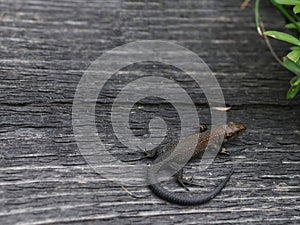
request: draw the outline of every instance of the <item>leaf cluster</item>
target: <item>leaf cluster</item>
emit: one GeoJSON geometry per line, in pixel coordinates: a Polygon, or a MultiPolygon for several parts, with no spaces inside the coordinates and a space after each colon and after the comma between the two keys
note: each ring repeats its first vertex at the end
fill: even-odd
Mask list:
{"type": "Polygon", "coordinates": [[[287,99],[293,99],[300,90],[300,41],[299,37],[300,31],[300,16],[297,14],[300,13],[300,0],[270,0],[273,5],[284,15],[289,23],[284,28],[290,29],[296,31],[297,36],[292,35],[284,32],[275,31],[269,30],[271,31],[262,32],[262,30],[259,18],[259,1],[261,0],[256,0],[255,12],[256,16],[256,25],[259,33],[276,39],[282,41],[289,43],[293,45],[290,49],[290,51],[283,59],[283,65],[290,71],[296,75],[291,79],[290,84],[291,86],[287,93],[287,99]]]}

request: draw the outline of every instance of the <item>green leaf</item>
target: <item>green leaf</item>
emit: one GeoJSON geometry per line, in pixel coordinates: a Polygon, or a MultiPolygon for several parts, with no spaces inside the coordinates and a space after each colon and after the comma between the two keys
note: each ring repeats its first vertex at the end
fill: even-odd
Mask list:
{"type": "Polygon", "coordinates": [[[284,57],[283,60],[283,62],[286,68],[295,74],[299,76],[300,74],[300,66],[299,66],[295,63],[286,57],[284,57]]]}
{"type": "MultiPolygon", "coordinates": [[[[292,23],[289,23],[285,25],[285,28],[290,29],[297,29],[296,25],[292,23]]],[[[295,23],[299,26],[300,26],[300,22],[295,23]]]]}
{"type": "Polygon", "coordinates": [[[274,0],[274,2],[278,3],[276,4],[287,5],[300,5],[300,0],[274,0]]]}
{"type": "Polygon", "coordinates": [[[288,90],[287,95],[287,99],[291,99],[294,98],[299,91],[300,89],[300,85],[292,87],[288,90]]]}
{"type": "Polygon", "coordinates": [[[255,17],[256,27],[259,34],[259,35],[264,36],[261,34],[263,34],[260,23],[260,17],[259,10],[260,0],[256,0],[255,3],[255,17]]]}
{"type": "Polygon", "coordinates": [[[294,46],[289,49],[293,50],[300,50],[300,47],[298,46],[294,46]]]}
{"type": "Polygon", "coordinates": [[[284,41],[295,45],[300,46],[300,40],[299,40],[295,37],[289,34],[283,33],[284,32],[272,31],[268,31],[263,33],[266,35],[272,37],[278,40],[284,41]]]}
{"type": "Polygon", "coordinates": [[[291,86],[296,86],[300,85],[300,76],[296,76],[292,78],[290,82],[291,86]]]}
{"type": "Polygon", "coordinates": [[[299,61],[300,55],[300,50],[294,50],[290,52],[287,56],[289,59],[296,63],[297,63],[298,59],[299,61]]]}
{"type": "Polygon", "coordinates": [[[300,5],[296,5],[293,9],[293,12],[296,14],[300,12],[300,5]]]}

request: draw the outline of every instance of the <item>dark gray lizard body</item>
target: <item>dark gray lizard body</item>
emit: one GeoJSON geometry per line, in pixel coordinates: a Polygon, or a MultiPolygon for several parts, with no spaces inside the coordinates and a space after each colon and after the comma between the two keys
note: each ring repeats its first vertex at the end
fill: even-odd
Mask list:
{"type": "MultiPolygon", "coordinates": [[[[189,136],[178,142],[168,145],[164,148],[156,152],[157,157],[152,164],[156,164],[160,162],[163,162],[160,166],[154,168],[155,167],[150,166],[147,171],[147,176],[149,187],[152,191],[156,195],[165,200],[176,204],[183,205],[196,205],[201,204],[207,202],[215,197],[225,186],[233,172],[232,169],[224,180],[212,191],[208,194],[196,197],[192,197],[186,193],[182,193],[178,194],[167,190],[159,183],[158,178],[158,173],[165,168],[170,161],[164,162],[163,161],[169,157],[176,145],[180,142],[183,146],[187,146],[187,151],[189,151],[191,147],[193,151],[191,159],[199,157],[203,154],[205,150],[210,138],[212,138],[212,140],[217,139],[224,135],[224,143],[236,137],[247,128],[242,124],[233,122],[229,122],[228,124],[210,132],[208,130],[196,135],[189,136]],[[190,143],[195,140],[199,136],[197,144],[195,149],[190,143]]],[[[171,163],[177,160],[180,164],[181,154],[173,156],[171,163]]]]}

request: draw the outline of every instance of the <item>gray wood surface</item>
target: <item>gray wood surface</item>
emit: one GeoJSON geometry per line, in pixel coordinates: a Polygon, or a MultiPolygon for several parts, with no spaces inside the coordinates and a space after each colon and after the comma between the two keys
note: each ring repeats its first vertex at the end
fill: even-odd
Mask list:
{"type": "MultiPolygon", "coordinates": [[[[292,101],[287,101],[285,97],[291,75],[274,61],[264,42],[255,30],[252,0],[246,10],[240,10],[241,1],[233,0],[152,0],[148,1],[132,0],[95,0],[89,1],[71,0],[53,1],[31,0],[0,0],[0,7],[0,154],[0,224],[195,224],[300,224],[300,163],[299,96],[292,101]],[[167,203],[151,195],[147,198],[135,199],[125,193],[118,184],[107,180],[92,170],[81,155],[74,138],[72,126],[72,104],[76,87],[83,73],[94,60],[107,50],[132,41],[146,39],[172,40],[198,54],[210,67],[218,79],[226,101],[232,108],[228,113],[228,118],[246,124],[248,129],[246,134],[227,146],[232,156],[218,158],[212,169],[211,174],[207,174],[204,187],[192,187],[193,194],[202,193],[214,187],[224,173],[220,168],[233,165],[236,171],[224,191],[208,204],[191,207],[183,207],[167,203]]],[[[151,99],[145,103],[140,117],[135,118],[135,131],[138,136],[146,133],[143,115],[161,108],[166,109],[170,124],[177,125],[176,113],[160,101],[151,99]]],[[[193,92],[194,82],[169,68],[162,68],[158,71],[164,75],[174,74],[184,87],[190,90],[198,109],[203,113],[205,122],[209,122],[209,114],[205,98],[201,93],[193,92]]],[[[285,20],[264,0],[261,11],[266,27],[280,30],[285,20]]],[[[97,112],[108,112],[117,86],[107,87],[97,103],[97,112]]],[[[112,151],[119,152],[122,147],[115,139],[111,129],[107,124],[100,124],[97,129],[107,138],[112,138],[114,145],[112,151]]],[[[130,186],[129,190],[138,195],[151,194],[146,187],[130,186]]],[[[274,47],[281,57],[286,53],[286,45],[273,41],[274,47]]],[[[124,73],[143,73],[137,68],[125,68],[124,73]]],[[[188,175],[196,170],[194,161],[188,168],[188,175]]],[[[169,187],[177,191],[183,189],[169,183],[169,187]]],[[[122,82],[126,83],[126,75],[122,82]]]]}

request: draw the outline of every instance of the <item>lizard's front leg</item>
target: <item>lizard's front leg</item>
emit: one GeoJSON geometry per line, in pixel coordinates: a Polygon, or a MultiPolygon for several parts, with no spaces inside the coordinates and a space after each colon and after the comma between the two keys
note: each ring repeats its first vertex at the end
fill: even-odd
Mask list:
{"type": "Polygon", "coordinates": [[[201,134],[202,133],[208,130],[208,128],[206,124],[202,124],[199,126],[199,130],[201,134]]]}
{"type": "Polygon", "coordinates": [[[126,160],[122,160],[125,162],[134,162],[139,161],[145,159],[152,159],[157,157],[159,149],[158,148],[154,148],[154,149],[148,151],[144,151],[140,149],[140,151],[139,152],[143,154],[144,154],[144,156],[139,158],[126,160]]]}

